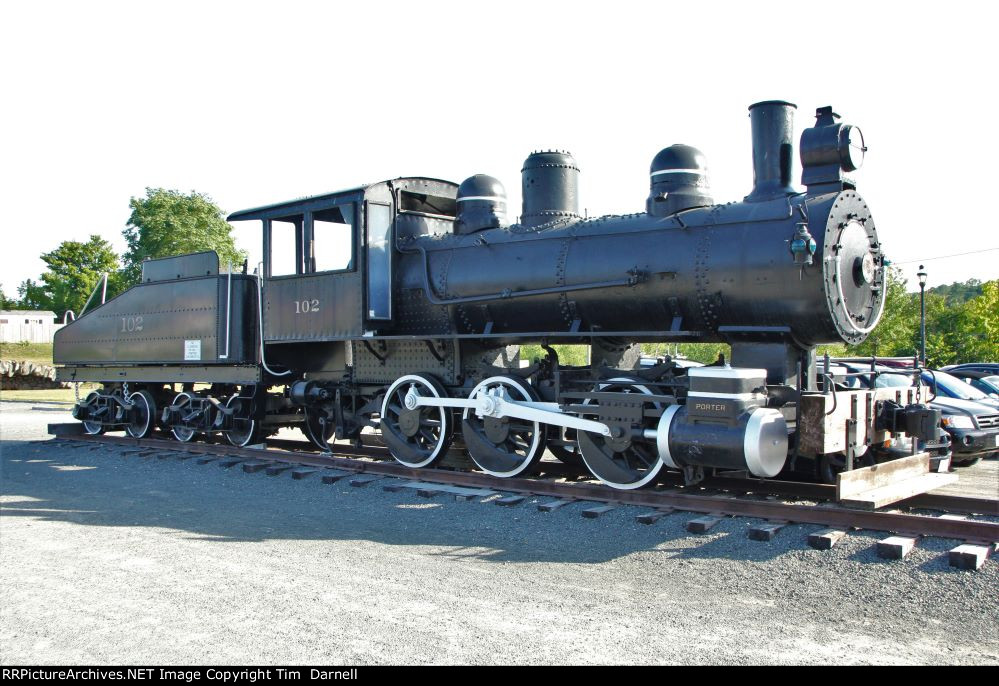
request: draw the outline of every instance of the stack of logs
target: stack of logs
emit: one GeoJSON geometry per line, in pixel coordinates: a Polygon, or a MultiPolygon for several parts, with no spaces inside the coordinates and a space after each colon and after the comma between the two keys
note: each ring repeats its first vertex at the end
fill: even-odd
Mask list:
{"type": "Polygon", "coordinates": [[[5,360],[0,360],[0,389],[7,390],[19,390],[69,388],[72,384],[55,380],[56,372],[55,367],[27,361],[5,360]]]}

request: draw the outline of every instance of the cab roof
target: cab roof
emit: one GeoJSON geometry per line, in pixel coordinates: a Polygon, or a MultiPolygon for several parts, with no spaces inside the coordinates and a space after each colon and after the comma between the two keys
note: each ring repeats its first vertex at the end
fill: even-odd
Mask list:
{"type": "Polygon", "coordinates": [[[373,188],[408,188],[418,185],[424,185],[428,182],[438,186],[438,190],[450,189],[452,197],[456,195],[458,185],[450,181],[427,177],[400,177],[395,179],[387,180],[312,196],[307,196],[295,199],[237,211],[228,215],[227,221],[238,221],[258,219],[273,219],[300,214],[307,211],[326,208],[340,200],[344,200],[354,196],[361,198],[373,188]]]}

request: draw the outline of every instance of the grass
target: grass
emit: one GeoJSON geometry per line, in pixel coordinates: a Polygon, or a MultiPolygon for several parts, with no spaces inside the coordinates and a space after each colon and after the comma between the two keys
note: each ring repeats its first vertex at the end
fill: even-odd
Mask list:
{"type": "MultiPolygon", "coordinates": [[[[74,389],[67,389],[10,390],[4,389],[0,391],[0,400],[7,401],[56,402],[75,403],[74,389]]],[[[94,388],[98,388],[97,384],[81,384],[80,392],[81,400],[94,388]]]]}
{"type": "MultiPolygon", "coordinates": [[[[52,366],[52,351],[53,347],[51,343],[0,343],[0,359],[32,362],[52,366]]],[[[75,402],[75,393],[73,388],[66,389],[0,390],[0,400],[11,400],[41,402],[75,402]]],[[[90,390],[100,386],[97,384],[81,384],[80,389],[81,397],[85,397],[90,390]]]]}
{"type": "Polygon", "coordinates": [[[52,359],[53,347],[52,343],[23,343],[0,343],[0,359],[9,360],[26,361],[48,365],[53,365],[52,359]]]}

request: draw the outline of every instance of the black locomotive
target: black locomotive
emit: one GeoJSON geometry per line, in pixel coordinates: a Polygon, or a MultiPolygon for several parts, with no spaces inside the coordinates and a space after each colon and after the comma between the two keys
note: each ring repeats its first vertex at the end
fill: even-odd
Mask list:
{"type": "Polygon", "coordinates": [[[138,438],[160,426],[182,441],[217,431],[244,447],[285,426],[299,426],[324,450],[334,438],[358,440],[364,428],[374,429],[399,463],[427,468],[462,445],[479,469],[500,477],[524,474],[548,451],[562,461],[583,463],[599,480],[624,490],[652,483],[664,468],[681,470],[694,482],[710,469],[732,469],[767,478],[779,474],[791,456],[842,460],[846,469],[903,430],[920,435],[918,386],[889,398],[870,390],[860,403],[818,389],[814,345],[826,342],[861,342],[879,321],[885,294],[885,262],[872,215],[847,174],[860,167],[865,149],[861,133],[824,106],[800,139],[804,193],[791,188],[793,104],[771,100],[750,106],[754,177],[753,191],[741,201],[717,205],[710,195],[705,157],[694,147],[673,144],[654,157],[645,212],[586,219],[579,214],[576,161],[566,151],[535,152],[523,163],[523,210],[517,223],[507,223],[505,191],[497,179],[477,174],[458,184],[430,178],[404,178],[233,213],[230,221],[261,220],[264,258],[257,275],[220,269],[214,252],[145,262],[141,283],[57,332],[54,353],[62,379],[104,383],[73,410],[89,432],[123,428],[138,438]],[[731,363],[684,370],[667,357],[649,368],[639,365],[640,342],[726,341],[732,344],[731,363]],[[590,346],[589,366],[563,366],[551,344],[578,343],[590,346]],[[534,363],[519,360],[519,344],[541,343],[548,356],[534,363]]]}

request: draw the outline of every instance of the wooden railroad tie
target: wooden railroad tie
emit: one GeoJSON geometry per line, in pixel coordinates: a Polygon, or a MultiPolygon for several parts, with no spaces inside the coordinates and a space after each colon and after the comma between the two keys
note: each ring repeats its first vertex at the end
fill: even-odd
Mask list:
{"type": "Polygon", "coordinates": [[[725,515],[717,514],[696,518],[687,522],[686,528],[689,533],[706,533],[721,521],[725,515]]]}
{"type": "Polygon", "coordinates": [[[380,480],[385,477],[380,475],[372,474],[363,474],[354,478],[349,481],[350,486],[358,488],[366,487],[371,483],[375,481],[380,480]]]}
{"type": "Polygon", "coordinates": [[[565,499],[558,499],[538,504],[537,507],[538,511],[543,512],[551,512],[574,502],[576,500],[571,498],[567,498],[565,499]]]}
{"type": "Polygon", "coordinates": [[[243,464],[242,468],[245,473],[256,473],[265,469],[273,463],[270,462],[248,462],[243,464]]]}
{"type": "Polygon", "coordinates": [[[748,538],[752,540],[761,541],[769,541],[773,539],[781,529],[791,523],[787,521],[773,521],[751,526],[748,531],[748,538]]]}
{"type": "Polygon", "coordinates": [[[334,470],[324,470],[321,480],[322,483],[330,485],[335,484],[339,481],[356,473],[353,472],[334,470]]]}
{"type": "Polygon", "coordinates": [[[595,519],[617,508],[617,505],[613,504],[607,504],[605,505],[600,505],[584,509],[581,514],[584,518],[595,519]]]}
{"type": "Polygon", "coordinates": [[[953,548],[948,553],[949,565],[958,569],[973,570],[977,570],[981,568],[994,549],[995,545],[977,544],[966,543],[953,548]]]}
{"type": "Polygon", "coordinates": [[[877,542],[877,553],[879,557],[887,559],[902,559],[908,555],[914,547],[917,539],[912,537],[896,536],[892,536],[877,542]]]}
{"type": "Polygon", "coordinates": [[[647,525],[650,525],[656,522],[663,517],[675,512],[674,508],[662,508],[653,511],[640,514],[636,516],[636,522],[647,525]]]}
{"type": "Polygon", "coordinates": [[[809,534],[808,539],[808,545],[817,550],[827,550],[831,549],[846,535],[846,531],[831,529],[825,529],[809,534]]]}

